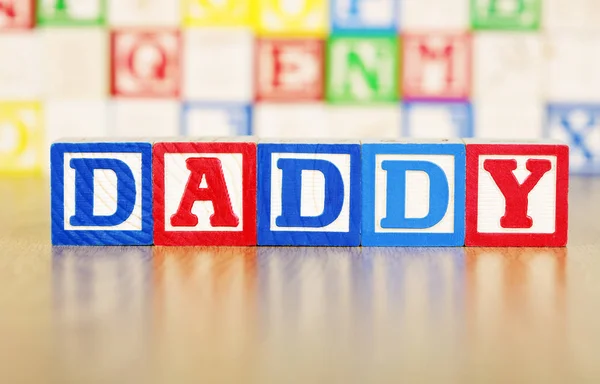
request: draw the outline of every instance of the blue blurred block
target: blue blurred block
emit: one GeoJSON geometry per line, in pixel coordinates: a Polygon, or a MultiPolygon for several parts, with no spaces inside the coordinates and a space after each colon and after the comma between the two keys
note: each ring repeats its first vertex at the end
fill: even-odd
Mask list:
{"type": "Polygon", "coordinates": [[[544,135],[549,138],[558,139],[569,144],[570,150],[570,171],[572,174],[589,175],[600,175],[600,104],[576,103],[552,103],[547,106],[547,117],[544,129],[544,135]]]}
{"type": "Polygon", "coordinates": [[[473,113],[471,104],[463,102],[407,102],[402,105],[403,113],[402,132],[403,136],[414,138],[465,138],[473,136],[473,113]]]}
{"type": "Polygon", "coordinates": [[[257,217],[258,225],[257,232],[259,245],[334,246],[360,246],[360,172],[361,149],[358,143],[311,144],[285,142],[279,143],[258,143],[258,180],[257,217]]]}
{"type": "Polygon", "coordinates": [[[379,32],[394,33],[398,30],[399,9],[399,0],[331,0],[331,6],[330,10],[331,20],[331,26],[333,33],[347,32],[362,33],[375,33],[379,32]]]}
{"type": "Polygon", "coordinates": [[[464,246],[465,230],[465,144],[461,141],[423,141],[385,142],[363,143],[362,152],[362,242],[363,246],[464,246]]]}
{"type": "Polygon", "coordinates": [[[182,134],[188,136],[225,136],[248,135],[252,134],[252,108],[249,104],[237,103],[218,103],[196,102],[186,102],[182,108],[182,122],[181,126],[182,134]]]}
{"type": "Polygon", "coordinates": [[[151,245],[153,240],[152,197],[152,144],[145,142],[75,142],[71,143],[54,143],[51,148],[51,228],[53,245],[151,245]]]}

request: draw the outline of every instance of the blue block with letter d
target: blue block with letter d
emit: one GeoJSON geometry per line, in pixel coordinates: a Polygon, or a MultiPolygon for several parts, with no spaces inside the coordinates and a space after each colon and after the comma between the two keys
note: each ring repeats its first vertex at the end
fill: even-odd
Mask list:
{"type": "Polygon", "coordinates": [[[153,241],[152,198],[152,144],[147,142],[65,142],[53,144],[51,148],[51,232],[53,245],[151,245],[153,241]]]}
{"type": "Polygon", "coordinates": [[[394,141],[363,143],[362,150],[362,246],[463,246],[465,234],[465,144],[461,141],[413,141],[409,142],[394,141]]]}
{"type": "Polygon", "coordinates": [[[360,246],[360,183],[361,178],[360,171],[361,148],[359,142],[339,143],[260,142],[258,146],[257,162],[258,166],[257,227],[258,245],[336,246],[360,246]]]}

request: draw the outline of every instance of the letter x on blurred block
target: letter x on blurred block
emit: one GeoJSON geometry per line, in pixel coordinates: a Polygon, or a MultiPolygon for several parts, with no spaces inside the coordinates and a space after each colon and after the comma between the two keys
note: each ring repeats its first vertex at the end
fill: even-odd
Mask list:
{"type": "Polygon", "coordinates": [[[568,213],[568,202],[569,152],[568,146],[558,142],[510,143],[487,142],[466,140],[467,165],[466,216],[466,246],[565,246],[567,241],[568,213]]]}
{"type": "Polygon", "coordinates": [[[222,142],[214,141],[201,143],[181,142],[160,142],[155,144],[153,149],[154,183],[154,216],[155,222],[154,241],[156,245],[256,245],[256,142],[222,142]]]}
{"type": "Polygon", "coordinates": [[[152,171],[151,167],[152,145],[147,142],[70,142],[72,143],[54,143],[51,148],[51,228],[53,245],[149,245],[153,244],[152,211],[152,171]]]}
{"type": "Polygon", "coordinates": [[[258,144],[258,245],[346,246],[359,246],[360,240],[360,166],[361,151],[359,143],[314,144],[304,143],[262,143],[258,144]]]}

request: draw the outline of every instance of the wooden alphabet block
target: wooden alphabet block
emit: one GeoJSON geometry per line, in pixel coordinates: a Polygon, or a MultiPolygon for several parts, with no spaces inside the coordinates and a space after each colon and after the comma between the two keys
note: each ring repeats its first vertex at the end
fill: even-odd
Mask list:
{"type": "Polygon", "coordinates": [[[318,100],[323,98],[324,78],[324,44],[322,40],[312,39],[259,39],[256,45],[256,101],[295,101],[318,100]]]}
{"type": "Polygon", "coordinates": [[[471,6],[471,24],[474,30],[537,30],[540,24],[541,16],[542,0],[470,0],[471,6]]]}
{"type": "Polygon", "coordinates": [[[51,148],[51,234],[53,245],[149,245],[153,244],[152,195],[152,145],[147,142],[109,142],[92,141],[88,142],[61,142],[53,144],[51,148]]]}
{"type": "Polygon", "coordinates": [[[467,33],[405,33],[403,37],[403,71],[402,82],[403,92],[402,96],[404,100],[411,100],[466,101],[470,95],[471,81],[471,35],[467,33]]]}
{"type": "Polygon", "coordinates": [[[360,167],[361,151],[359,143],[317,143],[281,142],[259,142],[258,147],[258,245],[334,246],[358,246],[360,242],[360,167]]]}
{"type": "Polygon", "coordinates": [[[264,102],[262,103],[257,103],[254,109],[254,117],[253,130],[254,134],[260,137],[286,139],[300,139],[308,137],[312,139],[319,139],[328,137],[330,133],[330,126],[328,123],[327,108],[323,103],[315,102],[293,103],[272,103],[264,102]]]}
{"type": "Polygon", "coordinates": [[[328,106],[327,110],[328,118],[328,122],[327,126],[324,130],[327,138],[334,139],[343,139],[349,137],[360,139],[367,139],[375,137],[381,139],[392,139],[399,138],[401,133],[401,109],[398,104],[394,102],[371,105],[340,105],[328,106]]]}
{"type": "Polygon", "coordinates": [[[221,137],[243,135],[250,135],[252,132],[252,120],[253,110],[251,105],[242,103],[215,103],[193,102],[188,102],[183,105],[181,130],[184,136],[198,137],[203,136],[221,137]]]}
{"type": "Polygon", "coordinates": [[[123,29],[111,32],[111,94],[115,96],[134,97],[176,97],[180,94],[181,62],[181,40],[179,31],[172,29],[157,29],[147,30],[135,29],[127,30],[123,29]]]}
{"type": "Polygon", "coordinates": [[[127,27],[138,26],[142,27],[147,26],[161,27],[170,26],[175,27],[179,25],[180,13],[180,6],[179,1],[167,0],[108,0],[108,13],[109,21],[112,26],[127,27]]]}
{"type": "Polygon", "coordinates": [[[249,27],[251,24],[251,13],[254,0],[183,0],[182,7],[184,25],[188,27],[249,27]]]}
{"type": "Polygon", "coordinates": [[[79,0],[75,1],[63,0],[37,0],[37,21],[38,25],[47,26],[79,26],[102,25],[106,22],[106,0],[79,0]]]}
{"type": "MultiPolygon", "coordinates": [[[[1,33],[2,29],[0,27],[0,50],[2,58],[0,61],[0,100],[36,100],[42,97],[42,93],[40,63],[42,60],[40,38],[39,33],[29,32],[21,32],[1,33]]],[[[48,60],[45,56],[43,60],[48,60]]]]}
{"type": "Polygon", "coordinates": [[[362,172],[362,246],[464,246],[465,226],[465,144],[461,141],[423,141],[401,141],[367,142],[363,143],[362,172]]]}
{"type": "Polygon", "coordinates": [[[24,102],[0,102],[0,173],[23,173],[40,172],[45,164],[43,157],[44,150],[43,127],[43,114],[41,103],[37,102],[24,102]]]}
{"type": "Polygon", "coordinates": [[[180,105],[178,100],[170,99],[117,99],[110,101],[108,135],[121,138],[132,137],[172,137],[179,134],[180,116],[180,105]]]}
{"type": "Polygon", "coordinates": [[[218,139],[208,142],[160,142],[155,144],[153,150],[154,182],[154,244],[161,245],[256,245],[256,142],[243,142],[238,139],[230,141],[218,139]]]}
{"type": "Polygon", "coordinates": [[[400,0],[331,0],[331,15],[332,31],[335,33],[352,31],[359,32],[381,32],[396,33],[398,26],[398,18],[400,13],[398,11],[400,0]]]}
{"type": "Polygon", "coordinates": [[[0,3],[0,31],[30,29],[34,27],[34,16],[35,0],[2,0],[0,3]]]}
{"type": "Polygon", "coordinates": [[[441,137],[452,138],[464,138],[473,136],[473,113],[471,104],[464,102],[407,102],[403,104],[402,118],[403,116],[402,129],[403,137],[432,139],[441,137]]]}
{"type": "Polygon", "coordinates": [[[466,224],[466,238],[465,242],[467,246],[508,246],[541,247],[565,246],[567,241],[568,213],[568,187],[569,149],[567,145],[552,141],[524,143],[488,142],[465,140],[467,157],[466,224]]]}
{"type": "Polygon", "coordinates": [[[328,21],[328,0],[256,0],[255,5],[256,8],[254,14],[255,20],[254,24],[260,35],[301,36],[322,36],[326,33],[328,21]]]}

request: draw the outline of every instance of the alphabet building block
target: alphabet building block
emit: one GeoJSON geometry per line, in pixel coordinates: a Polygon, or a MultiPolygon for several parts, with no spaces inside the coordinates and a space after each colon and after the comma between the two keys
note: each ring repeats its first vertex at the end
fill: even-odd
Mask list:
{"type": "Polygon", "coordinates": [[[324,76],[324,44],[322,40],[312,39],[259,39],[256,45],[256,100],[261,101],[267,100],[274,101],[287,101],[318,100],[323,98],[324,76]]]}
{"type": "Polygon", "coordinates": [[[159,142],[154,145],[153,154],[154,178],[154,217],[155,221],[154,240],[155,245],[256,245],[256,143],[220,139],[208,142],[159,142]]]}
{"type": "Polygon", "coordinates": [[[159,29],[147,30],[135,29],[127,30],[123,29],[111,32],[111,93],[115,96],[140,97],[178,97],[180,90],[181,66],[181,41],[179,31],[172,29],[159,29]]]}
{"type": "Polygon", "coordinates": [[[251,25],[251,6],[255,0],[183,0],[182,6],[183,20],[184,25],[188,27],[247,27],[251,25]]]}
{"type": "Polygon", "coordinates": [[[251,105],[243,103],[215,103],[193,102],[186,102],[182,108],[182,117],[181,132],[184,136],[199,137],[221,137],[243,135],[250,135],[252,131],[252,122],[253,110],[251,105]]]}
{"type": "Polygon", "coordinates": [[[402,124],[403,136],[408,137],[430,139],[443,137],[450,138],[464,138],[473,136],[473,113],[471,104],[463,102],[409,102],[403,103],[402,124]]]}
{"type": "Polygon", "coordinates": [[[363,174],[362,187],[362,245],[368,246],[464,246],[465,226],[465,144],[461,141],[423,141],[391,141],[363,143],[362,170],[363,174]]]}
{"type": "Polygon", "coordinates": [[[254,14],[255,20],[254,24],[259,34],[279,35],[310,36],[323,36],[326,32],[328,21],[327,12],[328,4],[328,0],[256,0],[254,14]]]}
{"type": "Polygon", "coordinates": [[[467,33],[408,33],[403,35],[403,75],[402,83],[404,100],[466,101],[469,97],[471,85],[471,35],[467,33]]]}
{"type": "Polygon", "coordinates": [[[474,30],[538,30],[541,18],[541,7],[542,0],[470,0],[471,4],[471,24],[474,30]]]}
{"type": "Polygon", "coordinates": [[[354,31],[359,32],[363,31],[372,32],[383,32],[396,33],[398,26],[398,20],[399,14],[398,10],[400,0],[331,0],[331,12],[332,28],[333,32],[343,32],[354,31]]]}
{"type": "Polygon", "coordinates": [[[166,0],[108,0],[108,11],[109,21],[112,26],[125,26],[129,27],[134,26],[171,26],[175,27],[179,25],[180,17],[180,5],[178,1],[166,0]]]}
{"type": "Polygon", "coordinates": [[[487,142],[466,140],[467,166],[466,215],[466,238],[465,242],[467,246],[531,246],[540,247],[565,246],[567,241],[568,213],[568,183],[569,153],[568,146],[555,141],[525,143],[487,142]]]}
{"type": "Polygon", "coordinates": [[[34,16],[35,0],[5,0],[0,2],[0,31],[23,29],[29,29],[34,27],[34,16]]]}
{"type": "Polygon", "coordinates": [[[275,142],[259,142],[258,147],[258,245],[334,246],[358,246],[360,242],[360,169],[361,149],[358,143],[313,144],[309,143],[275,142]]]}
{"type": "Polygon", "coordinates": [[[79,0],[75,1],[63,0],[37,0],[37,24],[44,26],[79,26],[104,25],[106,18],[106,0],[79,0]]]}
{"type": "Polygon", "coordinates": [[[0,102],[0,173],[23,173],[40,172],[44,163],[43,156],[44,151],[43,128],[43,117],[41,104],[37,102],[0,102]]]}
{"type": "Polygon", "coordinates": [[[152,145],[147,142],[61,142],[53,144],[51,148],[51,232],[53,245],[151,245],[153,240],[152,202],[152,145]]]}

